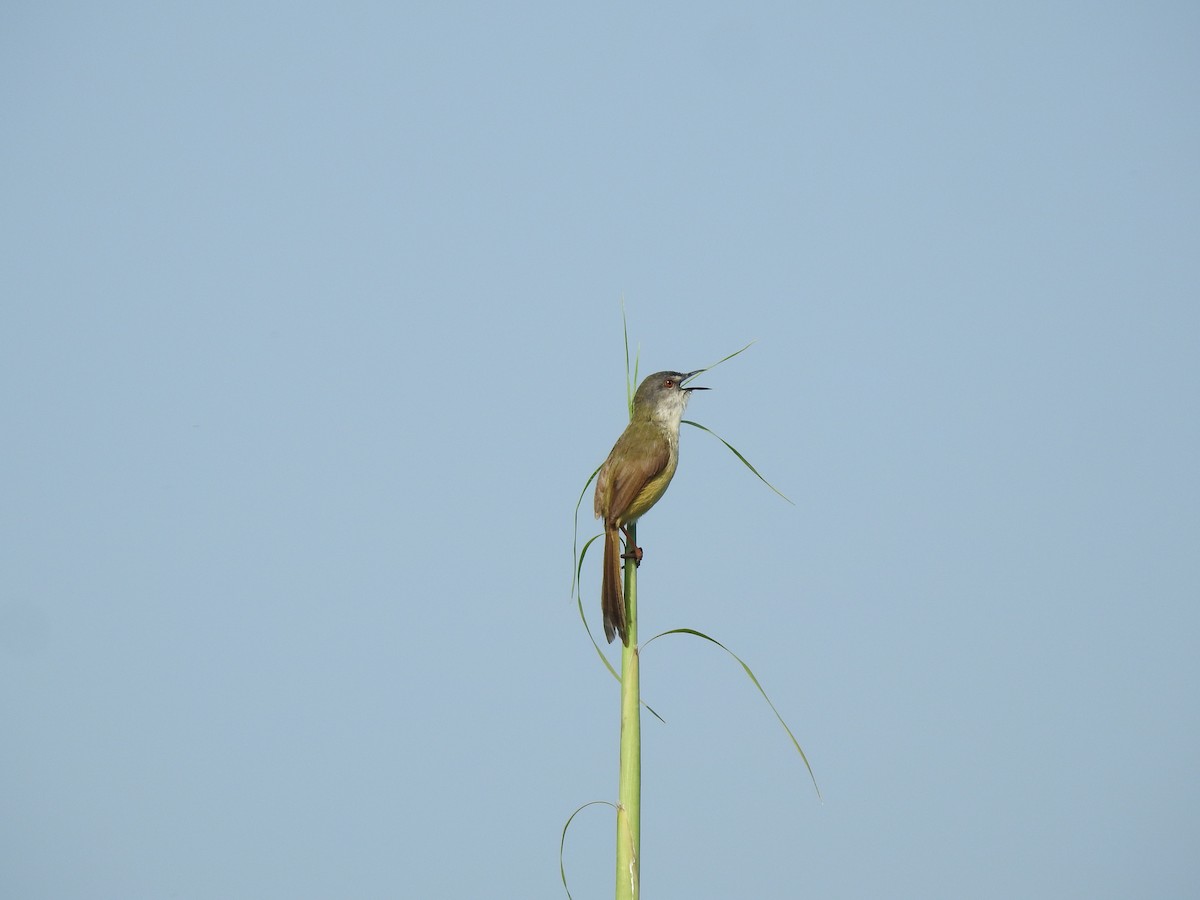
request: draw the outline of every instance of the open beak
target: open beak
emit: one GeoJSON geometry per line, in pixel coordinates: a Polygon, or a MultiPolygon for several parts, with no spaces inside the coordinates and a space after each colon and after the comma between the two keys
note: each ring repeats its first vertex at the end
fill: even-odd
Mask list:
{"type": "Polygon", "coordinates": [[[681,386],[684,391],[705,390],[709,390],[712,388],[697,386],[686,386],[687,381],[706,370],[696,370],[685,375],[681,382],[681,386]]]}

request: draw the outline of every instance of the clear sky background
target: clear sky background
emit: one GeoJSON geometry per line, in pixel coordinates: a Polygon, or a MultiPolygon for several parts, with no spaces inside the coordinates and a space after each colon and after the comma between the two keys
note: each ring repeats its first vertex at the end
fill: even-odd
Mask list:
{"type": "MultiPolygon", "coordinates": [[[[643,370],[701,368],[754,339],[752,349],[706,376],[688,414],[735,444],[795,505],[773,496],[711,436],[686,428],[672,491],[642,522],[642,635],[685,625],[718,637],[752,665],[813,762],[823,802],[776,721],[734,661],[695,638],[666,637],[643,654],[643,693],[668,722],[644,721],[644,897],[1193,898],[1200,889],[1200,603],[1200,9],[1194,3],[820,4],[118,4],[9,3],[0,18],[0,362],[4,437],[0,606],[0,895],[16,898],[561,898],[557,852],[564,820],[585,801],[616,798],[618,690],[589,645],[570,593],[574,502],[625,423],[621,298],[643,370]]],[[[593,806],[570,829],[564,858],[577,899],[613,895],[612,812],[593,806]]],[[[584,608],[598,631],[599,553],[584,567],[584,608]]],[[[580,539],[596,533],[585,503],[580,539]]]]}

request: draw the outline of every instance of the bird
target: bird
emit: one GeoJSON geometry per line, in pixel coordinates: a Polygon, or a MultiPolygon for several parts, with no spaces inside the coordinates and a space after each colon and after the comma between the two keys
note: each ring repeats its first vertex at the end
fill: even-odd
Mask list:
{"type": "Polygon", "coordinates": [[[610,644],[618,634],[626,647],[629,642],[627,613],[621,585],[621,558],[633,559],[638,564],[642,555],[640,547],[629,548],[622,557],[618,530],[628,536],[627,527],[638,520],[662,498],[678,467],[680,423],[692,391],[710,389],[684,385],[704,369],[686,373],[671,371],[657,372],[644,379],[635,393],[630,421],[598,472],[594,502],[595,517],[603,520],[605,537],[601,597],[605,635],[610,644]]]}

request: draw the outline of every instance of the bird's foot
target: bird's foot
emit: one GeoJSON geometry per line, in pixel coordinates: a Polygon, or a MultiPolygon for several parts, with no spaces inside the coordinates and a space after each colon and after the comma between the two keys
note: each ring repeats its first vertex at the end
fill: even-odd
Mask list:
{"type": "Polygon", "coordinates": [[[644,555],[641,547],[637,547],[635,546],[632,551],[625,552],[621,555],[623,559],[630,559],[634,561],[635,567],[640,565],[644,555]]]}

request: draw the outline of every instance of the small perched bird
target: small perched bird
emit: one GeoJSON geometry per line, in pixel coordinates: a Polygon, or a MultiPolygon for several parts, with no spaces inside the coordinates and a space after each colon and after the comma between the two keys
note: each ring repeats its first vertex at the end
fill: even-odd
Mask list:
{"type": "MultiPolygon", "coordinates": [[[[627,534],[626,527],[644,515],[664,494],[677,468],[680,423],[691,392],[709,388],[683,386],[702,369],[691,373],[668,371],[652,374],[643,381],[635,393],[630,424],[617,441],[598,473],[594,502],[595,516],[603,519],[605,532],[601,597],[605,634],[610,644],[618,633],[624,645],[629,643],[626,609],[622,589],[618,529],[627,534]]],[[[640,559],[640,548],[628,548],[624,558],[640,559]]]]}

